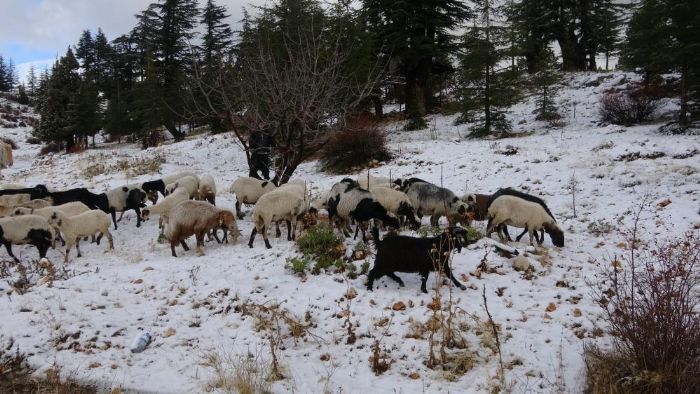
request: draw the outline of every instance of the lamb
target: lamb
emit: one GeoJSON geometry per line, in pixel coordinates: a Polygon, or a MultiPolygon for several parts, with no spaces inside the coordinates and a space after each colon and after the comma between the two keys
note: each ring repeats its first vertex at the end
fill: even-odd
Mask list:
{"type": "Polygon", "coordinates": [[[179,187],[181,187],[188,191],[190,199],[194,199],[198,196],[199,184],[199,178],[194,176],[188,175],[173,182],[165,185],[165,196],[169,195],[172,192],[179,187]]]}
{"type": "Polygon", "coordinates": [[[466,230],[459,227],[452,227],[446,230],[439,236],[427,238],[421,238],[398,235],[387,237],[380,241],[378,229],[374,226],[372,233],[377,250],[374,266],[368,275],[367,290],[372,291],[374,281],[385,275],[396,281],[401,287],[405,287],[403,282],[394,272],[418,272],[421,276],[421,292],[427,293],[426,283],[430,271],[435,271],[438,259],[442,272],[449,276],[455,285],[463,290],[467,288],[456,279],[451,271],[449,264],[451,251],[455,248],[461,253],[462,240],[466,240],[466,230]]]}
{"type": "Polygon", "coordinates": [[[450,190],[427,182],[414,182],[409,187],[406,193],[414,207],[419,218],[425,215],[431,215],[430,222],[431,226],[438,226],[438,221],[441,216],[446,216],[450,222],[450,226],[455,224],[451,222],[456,214],[463,217],[467,214],[467,204],[463,202],[450,190]]]}
{"type": "Polygon", "coordinates": [[[338,221],[337,225],[346,237],[350,235],[347,231],[348,219],[353,219],[358,222],[358,227],[356,228],[355,237],[357,236],[358,230],[362,230],[363,239],[366,239],[366,230],[367,224],[370,219],[380,219],[384,224],[398,229],[400,227],[398,219],[394,214],[388,212],[372,195],[372,193],[353,184],[341,181],[332,187],[328,204],[329,220],[333,223],[334,219],[338,221]]]}
{"type": "Polygon", "coordinates": [[[234,193],[236,198],[235,208],[236,214],[239,219],[243,219],[243,214],[241,211],[241,204],[256,204],[259,198],[266,193],[276,189],[277,186],[272,182],[249,177],[240,177],[235,180],[230,188],[230,192],[234,193]]]}
{"type": "Polygon", "coordinates": [[[191,172],[180,172],[175,174],[167,175],[160,179],[145,182],[140,185],[141,189],[145,191],[149,200],[154,204],[156,204],[158,199],[158,192],[164,196],[165,196],[165,189],[166,185],[174,182],[183,177],[188,176],[192,176],[198,179],[197,175],[191,172]]]}
{"type": "Polygon", "coordinates": [[[215,199],[217,191],[215,182],[213,177],[207,174],[200,178],[198,193],[198,199],[207,201],[213,205],[215,205],[215,199]]]}
{"type": "Polygon", "coordinates": [[[27,215],[19,217],[0,218],[0,241],[6,248],[9,255],[17,262],[20,260],[13,254],[11,246],[13,244],[17,245],[30,244],[36,246],[39,252],[39,257],[44,258],[54,238],[54,233],[52,228],[45,218],[35,215],[27,215]]]}
{"type": "MultiPolygon", "coordinates": [[[[564,247],[564,236],[562,231],[557,225],[552,215],[539,204],[522,198],[511,195],[500,195],[489,205],[488,214],[487,237],[500,225],[503,224],[521,228],[527,228],[530,239],[530,244],[533,245],[533,234],[538,230],[542,229],[549,234],[554,245],[560,247],[564,247]]],[[[541,240],[536,238],[540,246],[544,242],[543,235],[541,240]]],[[[504,240],[500,230],[498,231],[499,237],[504,240]]]]}
{"type": "Polygon", "coordinates": [[[231,232],[235,243],[240,233],[234,215],[230,210],[221,209],[203,201],[198,201],[186,200],[179,203],[172,208],[166,220],[165,235],[170,242],[172,256],[177,257],[175,250],[175,246],[180,243],[186,252],[190,249],[185,242],[186,238],[195,235],[197,244],[196,253],[200,256],[204,255],[203,251],[204,237],[210,230],[221,229],[231,232]]]}
{"type": "Polygon", "coordinates": [[[109,249],[114,249],[113,242],[113,237],[109,231],[110,223],[110,219],[109,215],[98,210],[90,210],[74,216],[69,216],[59,210],[55,210],[47,221],[53,226],[58,226],[66,241],[66,249],[64,262],[68,263],[70,249],[75,244],[77,252],[77,257],[82,257],[79,245],[80,238],[100,232],[96,240],[98,246],[103,235],[109,240],[109,249]]]}
{"type": "Polygon", "coordinates": [[[300,220],[306,211],[306,204],[304,198],[292,191],[286,190],[274,190],[260,196],[255,206],[252,216],[254,227],[251,233],[248,246],[252,249],[254,239],[257,233],[261,231],[265,244],[266,248],[271,249],[267,233],[272,223],[278,221],[285,220],[288,228],[288,240],[292,241],[295,237],[297,221],[300,220]]]}
{"type": "Polygon", "coordinates": [[[373,197],[388,211],[407,220],[411,228],[416,229],[420,226],[420,222],[415,215],[415,210],[408,197],[405,193],[386,186],[378,186],[370,188],[373,197]]]}
{"type": "Polygon", "coordinates": [[[361,188],[369,190],[374,187],[380,187],[378,186],[388,187],[392,187],[392,183],[390,178],[382,177],[375,177],[370,175],[364,174],[360,174],[357,178],[358,183],[361,188]]]}
{"type": "Polygon", "coordinates": [[[141,223],[141,213],[140,209],[145,206],[146,193],[136,185],[125,185],[110,190],[105,193],[109,204],[109,213],[111,214],[115,229],[117,229],[117,225],[116,212],[124,212],[130,210],[135,210],[137,217],[137,223],[136,227],[140,227],[141,223]]]}
{"type": "MultiPolygon", "coordinates": [[[[515,190],[509,187],[500,189],[489,198],[486,204],[487,211],[491,203],[497,198],[502,195],[510,195],[522,198],[529,201],[534,202],[542,206],[545,211],[553,218],[555,218],[544,201],[539,197],[515,190]]],[[[501,225],[499,229],[506,237],[510,241],[512,240],[505,225],[501,225]]],[[[516,237],[516,241],[519,241],[528,231],[526,227],[521,234],[516,237]]],[[[544,242],[544,230],[541,230],[538,242],[544,242]]],[[[537,233],[535,233],[535,237],[537,237],[537,233]]]]}
{"type": "Polygon", "coordinates": [[[174,206],[181,202],[189,199],[189,193],[183,188],[177,188],[171,193],[158,203],[152,206],[143,209],[141,212],[143,221],[149,220],[151,214],[156,214],[160,215],[159,222],[159,228],[163,228],[163,218],[166,217],[174,206]]]}
{"type": "Polygon", "coordinates": [[[54,205],[59,206],[67,203],[76,201],[81,202],[91,209],[99,209],[106,213],[110,213],[110,209],[108,197],[105,193],[97,194],[91,192],[85,188],[76,188],[63,191],[53,192],[49,193],[49,197],[53,200],[54,205]]]}

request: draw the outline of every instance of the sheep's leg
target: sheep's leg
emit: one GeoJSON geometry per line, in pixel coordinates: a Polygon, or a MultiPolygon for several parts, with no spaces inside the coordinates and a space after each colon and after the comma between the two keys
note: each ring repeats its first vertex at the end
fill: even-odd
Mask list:
{"type": "Polygon", "coordinates": [[[504,239],[505,239],[508,241],[512,241],[512,238],[511,238],[507,228],[507,225],[503,224],[499,224],[498,228],[503,234],[504,239]]]}
{"type": "Polygon", "coordinates": [[[275,222],[276,230],[276,238],[280,238],[281,236],[281,232],[279,224],[279,221],[277,221],[275,222]]]}
{"type": "Polygon", "coordinates": [[[368,274],[367,290],[372,292],[373,287],[373,283],[375,279],[380,279],[383,274],[378,272],[376,265],[375,266],[368,274]]]}
{"type": "Polygon", "coordinates": [[[353,239],[354,240],[356,239],[359,232],[360,226],[360,224],[358,223],[355,228],[355,233],[353,239]]]}
{"type": "Polygon", "coordinates": [[[77,257],[82,257],[79,246],[80,238],[81,237],[77,237],[76,239],[76,243],[77,257]]]}
{"type": "Polygon", "coordinates": [[[430,216],[430,225],[433,227],[438,227],[439,225],[439,221],[440,215],[436,214],[430,216]]]}
{"type": "Polygon", "coordinates": [[[126,211],[122,211],[121,213],[120,211],[120,215],[117,219],[117,222],[120,222],[121,221],[123,216],[125,212],[126,211]]]}
{"type": "Polygon", "coordinates": [[[537,235],[536,235],[534,230],[530,229],[528,229],[528,233],[530,242],[530,246],[533,246],[534,248],[533,239],[533,234],[535,239],[536,237],[537,239],[537,235]]]}
{"type": "Polygon", "coordinates": [[[176,242],[171,242],[171,253],[173,257],[177,257],[175,250],[175,246],[176,242]]]}
{"type": "Polygon", "coordinates": [[[462,290],[466,290],[466,287],[455,278],[448,264],[444,264],[444,271],[450,278],[454,284],[454,285],[458,287],[462,290]]]}
{"type": "Polygon", "coordinates": [[[400,287],[405,287],[405,285],[401,278],[397,276],[394,272],[390,272],[385,275],[392,279],[398,283],[400,287]]]}
{"type": "Polygon", "coordinates": [[[267,225],[263,226],[261,230],[265,244],[267,249],[271,249],[272,248],[269,242],[267,232],[267,225]]]}
{"type": "Polygon", "coordinates": [[[493,217],[489,217],[487,222],[486,233],[486,237],[490,237],[494,230],[493,223],[493,217]]]}
{"type": "Polygon", "coordinates": [[[516,237],[516,241],[518,241],[519,242],[524,235],[528,232],[528,227],[526,226],[521,234],[516,237]]]}
{"type": "Polygon", "coordinates": [[[292,241],[292,224],[290,220],[285,220],[286,226],[287,224],[288,231],[288,235],[287,239],[288,241],[292,241]]]}
{"type": "Polygon", "coordinates": [[[66,243],[62,236],[60,232],[57,231],[56,234],[57,238],[61,241],[62,245],[60,246],[65,246],[66,243]]]}
{"type": "Polygon", "coordinates": [[[421,290],[422,292],[427,294],[428,293],[426,285],[429,273],[428,271],[424,271],[420,273],[421,277],[421,290]]]}
{"type": "Polygon", "coordinates": [[[241,211],[241,205],[240,201],[236,200],[235,206],[236,214],[239,220],[242,219],[243,219],[244,216],[242,212],[241,211]]]}
{"type": "Polygon", "coordinates": [[[183,248],[185,251],[189,251],[190,248],[188,246],[185,241],[186,240],[181,240],[180,243],[183,248]]]}
{"type": "Polygon", "coordinates": [[[117,230],[117,226],[116,211],[114,209],[110,209],[110,212],[115,229],[116,230],[117,230]]]}
{"type": "Polygon", "coordinates": [[[196,253],[199,257],[204,255],[203,249],[204,243],[204,237],[205,233],[206,232],[202,231],[195,235],[196,240],[197,244],[196,249],[196,253]]]}
{"type": "Polygon", "coordinates": [[[541,246],[543,244],[544,240],[544,236],[545,232],[544,229],[540,229],[540,237],[538,241],[539,245],[541,246]]]}
{"type": "Polygon", "coordinates": [[[42,242],[42,243],[37,244],[36,246],[39,252],[39,255],[40,259],[43,258],[45,258],[50,245],[47,243],[42,242]]]}
{"type": "Polygon", "coordinates": [[[9,242],[4,242],[4,244],[8,253],[15,261],[15,262],[19,263],[19,259],[13,254],[11,247],[11,243],[9,242]]]}
{"type": "Polygon", "coordinates": [[[141,226],[141,221],[142,223],[140,208],[139,206],[138,206],[134,208],[135,214],[136,212],[137,220],[137,224],[136,226],[137,228],[141,226]]]}
{"type": "Polygon", "coordinates": [[[255,236],[257,232],[257,228],[254,226],[251,232],[250,238],[249,240],[249,244],[248,244],[250,248],[253,248],[253,243],[255,236]]]}
{"type": "Polygon", "coordinates": [[[107,229],[105,232],[100,234],[100,236],[105,235],[109,242],[109,249],[114,249],[113,240],[113,238],[111,234],[107,229]]]}
{"type": "Polygon", "coordinates": [[[368,227],[369,223],[370,222],[358,222],[358,227],[359,225],[362,232],[362,239],[365,244],[368,240],[366,235],[366,231],[368,227]]]}

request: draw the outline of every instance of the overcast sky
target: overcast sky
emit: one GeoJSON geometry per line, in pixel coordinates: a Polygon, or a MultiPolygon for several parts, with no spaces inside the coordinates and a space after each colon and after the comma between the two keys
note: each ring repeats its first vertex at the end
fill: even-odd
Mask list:
{"type": "MultiPolygon", "coordinates": [[[[101,27],[110,41],[116,37],[129,31],[135,24],[134,15],[147,7],[153,0],[0,0],[0,53],[5,59],[12,58],[17,66],[18,75],[23,79],[29,67],[33,63],[38,71],[64,53],[69,45],[75,45],[83,29],[90,29],[94,34],[101,27]]],[[[231,16],[228,21],[237,29],[237,23],[242,17],[242,7],[252,2],[262,4],[263,0],[217,0],[217,4],[226,5],[231,16]]],[[[201,6],[206,0],[198,0],[201,6]]]]}

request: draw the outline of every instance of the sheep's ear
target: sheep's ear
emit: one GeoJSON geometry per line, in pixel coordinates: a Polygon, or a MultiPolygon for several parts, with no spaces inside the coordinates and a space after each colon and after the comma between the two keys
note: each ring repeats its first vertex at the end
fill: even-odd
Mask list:
{"type": "Polygon", "coordinates": [[[122,191],[127,192],[128,191],[128,187],[124,186],[122,187],[122,191]]]}

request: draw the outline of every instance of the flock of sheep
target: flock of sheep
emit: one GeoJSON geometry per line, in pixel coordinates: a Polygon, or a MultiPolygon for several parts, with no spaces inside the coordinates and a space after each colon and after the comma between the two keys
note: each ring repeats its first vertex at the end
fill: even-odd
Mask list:
{"type": "Polygon", "coordinates": [[[510,239],[506,225],[525,229],[518,240],[528,231],[531,245],[534,239],[541,245],[547,232],[555,246],[564,246],[564,237],[549,209],[541,198],[510,189],[501,189],[492,195],[470,194],[459,197],[449,190],[417,178],[391,180],[387,178],[360,176],[357,180],[345,178],[313,200],[309,195],[306,182],[296,179],[279,186],[269,181],[246,177],[237,178],[230,188],[236,199],[235,212],[217,207],[215,199],[217,192],[215,181],[210,175],[199,176],[190,172],[181,172],[139,184],[121,186],[99,194],[80,188],[51,192],[44,184],[31,187],[15,184],[0,185],[0,241],[15,260],[11,245],[30,244],[36,246],[42,259],[58,239],[66,244],[65,262],[74,244],[81,257],[79,242],[82,238],[92,237],[98,244],[104,235],[113,249],[113,241],[110,226],[117,228],[116,212],[135,211],[137,218],[136,226],[158,214],[161,233],[170,243],[172,256],[177,257],[175,247],[179,244],[187,251],[186,239],[194,235],[196,239],[196,253],[202,256],[205,237],[214,238],[219,242],[228,242],[229,233],[235,242],[240,234],[236,220],[243,219],[242,204],[255,205],[251,217],[253,225],[248,244],[252,248],[255,237],[260,232],[267,248],[271,248],[267,233],[275,223],[277,236],[281,236],[280,223],[286,224],[288,241],[295,238],[298,222],[311,218],[314,223],[321,208],[327,210],[329,223],[347,237],[356,223],[355,238],[361,230],[364,240],[371,220],[376,223],[371,232],[377,249],[375,264],[369,274],[368,289],[372,289],[373,281],[385,275],[404,286],[394,272],[419,272],[422,278],[421,290],[425,292],[428,273],[435,270],[437,262],[457,286],[463,287],[451,274],[446,256],[455,248],[459,251],[466,241],[466,231],[457,224],[470,225],[473,220],[488,220],[487,236],[496,231],[501,239],[510,239]],[[381,241],[377,226],[392,228],[397,231],[406,226],[416,230],[425,215],[430,216],[430,224],[436,226],[441,217],[445,216],[450,226],[439,237],[421,238],[402,235],[388,235],[381,241]],[[217,230],[223,230],[223,240],[218,237],[217,230]]]}

